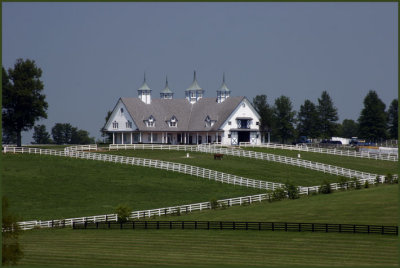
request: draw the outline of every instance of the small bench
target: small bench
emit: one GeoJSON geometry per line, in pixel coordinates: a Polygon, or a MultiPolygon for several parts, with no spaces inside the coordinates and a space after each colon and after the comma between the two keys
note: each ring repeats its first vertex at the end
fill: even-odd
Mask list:
{"type": "Polygon", "coordinates": [[[214,160],[219,159],[217,160],[222,160],[222,159],[224,155],[222,154],[214,154],[214,160]]]}

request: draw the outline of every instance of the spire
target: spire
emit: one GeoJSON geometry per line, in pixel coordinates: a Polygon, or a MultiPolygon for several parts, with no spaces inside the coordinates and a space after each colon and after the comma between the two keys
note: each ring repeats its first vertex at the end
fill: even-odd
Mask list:
{"type": "Polygon", "coordinates": [[[202,90],[202,89],[198,84],[196,76],[196,71],[194,71],[194,76],[192,84],[190,86],[186,91],[197,90],[202,90]]]}
{"type": "Polygon", "coordinates": [[[225,82],[225,73],[223,73],[223,82],[219,90],[216,91],[221,91],[230,92],[230,91],[227,86],[225,82]]]}
{"type": "Polygon", "coordinates": [[[166,75],[166,77],[165,87],[160,93],[160,98],[163,99],[172,99],[173,97],[173,92],[169,89],[168,84],[168,79],[166,75]]]}
{"type": "Polygon", "coordinates": [[[224,101],[228,98],[230,97],[230,91],[227,86],[225,82],[225,73],[223,73],[223,79],[221,87],[217,91],[217,102],[220,103],[224,101]]]}
{"type": "Polygon", "coordinates": [[[142,91],[151,91],[151,90],[147,84],[146,81],[146,74],[144,71],[144,78],[142,86],[137,90],[142,91]]]}

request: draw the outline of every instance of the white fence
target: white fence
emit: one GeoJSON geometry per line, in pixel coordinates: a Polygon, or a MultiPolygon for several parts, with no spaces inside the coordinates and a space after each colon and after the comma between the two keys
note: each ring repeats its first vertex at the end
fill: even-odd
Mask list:
{"type": "Polygon", "coordinates": [[[358,171],[340,167],[306,160],[267,153],[258,152],[236,149],[228,148],[224,148],[220,146],[206,145],[191,146],[177,145],[164,145],[142,144],[120,145],[110,145],[109,150],[118,149],[140,149],[163,150],[176,150],[191,151],[207,153],[217,153],[241,157],[245,157],[276,162],[310,169],[334,175],[360,179],[363,184],[367,180],[373,184],[377,176],[384,180],[384,176],[376,174],[358,171]]]}
{"type": "MultiPolygon", "coordinates": [[[[282,188],[284,184],[249,179],[234,175],[189,165],[171,162],[156,160],[122,156],[76,151],[59,151],[47,149],[12,147],[4,147],[4,153],[24,153],[59,156],[111,162],[163,169],[182,173],[230,184],[269,190],[274,190],[278,188],[282,188]]],[[[58,220],[46,221],[28,221],[19,223],[21,228],[25,230],[35,228],[35,226],[44,227],[54,227],[62,225],[69,226],[74,222],[116,220],[116,214],[105,215],[58,220]]],[[[132,212],[131,216],[134,218],[141,217],[141,215],[149,217],[175,213],[178,208],[184,212],[190,212],[209,208],[209,202],[195,204],[149,210],[132,212]]],[[[248,202],[260,201],[267,198],[267,194],[219,200],[220,204],[226,201],[228,206],[250,201],[248,202]]],[[[251,152],[248,151],[217,148],[210,146],[198,146],[197,150],[203,151],[206,150],[228,150],[222,153],[232,152],[230,153],[251,152]]],[[[308,194],[319,190],[319,186],[306,187],[298,186],[299,194],[308,194]]],[[[367,181],[372,184],[376,183],[375,176],[371,177],[371,173],[368,178],[358,178],[359,183],[367,181]]],[[[334,190],[348,187],[337,183],[332,183],[330,187],[334,190]]],[[[385,177],[381,176],[380,182],[384,183],[385,177]]],[[[189,146],[187,150],[191,150],[189,146]]]]}
{"type": "MultiPolygon", "coordinates": [[[[55,220],[43,221],[38,220],[30,221],[18,222],[19,227],[23,230],[27,230],[37,228],[49,228],[56,227],[71,226],[75,223],[94,222],[117,221],[117,214],[109,214],[105,215],[91,216],[86,217],[72,218],[55,220]]],[[[189,213],[195,211],[199,211],[209,209],[211,209],[211,202],[203,202],[199,203],[167,207],[147,210],[133,211],[130,215],[130,219],[136,219],[148,217],[168,215],[179,213],[189,213]]],[[[218,200],[217,202],[221,205],[230,206],[237,205],[250,204],[254,202],[260,202],[269,198],[269,194],[260,194],[258,195],[247,196],[218,200]]]]}
{"type": "Polygon", "coordinates": [[[79,151],[89,151],[93,150],[97,151],[97,144],[93,144],[91,145],[80,145],[72,146],[64,148],[65,153],[66,152],[79,151]]]}
{"type": "Polygon", "coordinates": [[[340,156],[344,156],[362,158],[391,161],[398,161],[398,154],[382,153],[361,152],[357,152],[352,150],[342,150],[322,148],[308,147],[310,146],[289,145],[281,144],[267,143],[259,145],[255,145],[248,143],[241,142],[240,145],[242,147],[259,147],[264,148],[279,149],[297,151],[311,152],[328,154],[340,156]]]}

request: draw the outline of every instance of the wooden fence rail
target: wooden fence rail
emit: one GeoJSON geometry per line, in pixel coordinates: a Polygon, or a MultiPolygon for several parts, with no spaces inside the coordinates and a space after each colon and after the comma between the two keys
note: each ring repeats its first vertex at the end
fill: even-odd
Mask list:
{"type": "Polygon", "coordinates": [[[308,146],[290,145],[282,144],[268,143],[258,144],[256,145],[248,143],[243,142],[239,144],[242,147],[249,147],[253,148],[255,147],[264,148],[279,149],[295,151],[313,152],[318,153],[328,154],[340,156],[344,156],[360,158],[364,158],[377,160],[392,161],[398,161],[398,154],[390,153],[377,153],[363,152],[359,152],[348,150],[333,149],[321,148],[317,148],[308,146]]]}
{"type": "MultiPolygon", "coordinates": [[[[86,159],[149,167],[157,168],[191,175],[230,184],[269,190],[274,190],[278,188],[282,188],[284,184],[250,179],[234,175],[189,165],[178,163],[157,160],[96,153],[85,152],[73,150],[57,151],[58,150],[18,147],[3,147],[4,153],[24,153],[59,156],[86,159]]],[[[62,225],[71,225],[75,222],[94,221],[117,220],[115,213],[108,215],[104,215],[85,217],[57,220],[45,221],[30,221],[20,222],[19,225],[23,230],[39,227],[56,227],[62,225]]],[[[177,213],[178,208],[180,212],[190,212],[198,210],[209,209],[211,205],[209,201],[201,203],[171,207],[132,212],[131,218],[138,218],[164,215],[177,213]]],[[[268,198],[267,194],[219,200],[220,203],[228,206],[264,200],[268,198]]],[[[320,186],[312,186],[310,187],[298,186],[299,194],[307,194],[318,191],[320,186]]],[[[185,150],[190,150],[211,151],[212,147],[208,145],[208,148],[197,147],[199,148],[189,147],[185,150]]],[[[347,185],[342,185],[338,183],[332,183],[331,188],[335,190],[340,189],[347,188],[347,185]]],[[[369,182],[372,184],[376,183],[375,179],[369,182]]],[[[238,150],[229,152],[236,154],[238,150]]],[[[384,178],[380,182],[384,183],[384,178]]],[[[218,150],[217,147],[212,150],[218,150]]],[[[172,151],[174,147],[170,147],[172,151]]],[[[354,182],[348,182],[349,184],[354,182]]]]}
{"type": "Polygon", "coordinates": [[[398,236],[398,226],[365,225],[347,224],[315,223],[301,223],[279,222],[261,222],[215,221],[130,221],[126,222],[91,222],[73,223],[73,229],[156,229],[168,229],[175,230],[179,229],[200,230],[253,230],[286,231],[301,232],[350,233],[383,234],[381,235],[394,235],[398,236]]]}

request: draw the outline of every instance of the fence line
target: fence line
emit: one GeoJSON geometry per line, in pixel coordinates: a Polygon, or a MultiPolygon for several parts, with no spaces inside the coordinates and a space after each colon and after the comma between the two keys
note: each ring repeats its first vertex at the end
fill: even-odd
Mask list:
{"type": "MultiPolygon", "coordinates": [[[[284,184],[255,180],[212,170],[184,164],[157,160],[96,153],[66,150],[67,151],[59,151],[47,149],[12,147],[4,147],[4,153],[24,153],[59,156],[111,162],[116,163],[126,164],[163,169],[182,173],[230,184],[269,190],[274,190],[278,188],[282,188],[284,184]]],[[[73,222],[92,221],[116,220],[116,214],[105,215],[48,221],[28,221],[19,223],[20,227],[25,230],[34,228],[35,226],[46,227],[53,227],[61,225],[72,225],[73,222]]],[[[191,212],[197,210],[207,209],[211,206],[210,202],[203,202],[194,204],[164,208],[131,212],[131,217],[134,218],[158,216],[175,213],[178,211],[191,212]]],[[[261,201],[268,198],[268,194],[262,194],[258,195],[220,200],[217,202],[229,206],[237,204],[241,205],[245,202],[251,203],[255,201],[261,201]]],[[[320,186],[316,186],[308,187],[298,186],[299,194],[307,194],[318,191],[320,186]]],[[[338,183],[331,183],[331,188],[335,190],[340,189],[346,189],[348,185],[342,185],[338,183]]],[[[376,183],[375,178],[369,183],[376,183]]],[[[380,182],[384,183],[384,178],[380,182]]]]}
{"type": "MultiPolygon", "coordinates": [[[[211,145],[197,145],[192,146],[176,145],[145,144],[129,144],[125,145],[113,144],[109,146],[109,150],[128,149],[140,149],[163,150],[176,150],[191,151],[207,153],[218,153],[241,157],[245,157],[276,162],[305,168],[314,170],[339,176],[343,176],[349,178],[357,178],[361,183],[365,183],[367,181],[371,184],[377,183],[376,182],[377,177],[381,182],[385,182],[385,176],[371,173],[358,171],[340,167],[306,160],[284,156],[266,153],[243,150],[211,145]]],[[[337,186],[333,185],[334,190],[337,186]]],[[[309,189],[313,191],[317,189],[309,189]]]]}
{"type": "MultiPolygon", "coordinates": [[[[106,215],[102,215],[83,217],[54,220],[42,221],[38,220],[18,222],[19,227],[23,230],[38,228],[47,228],[71,226],[75,223],[96,222],[117,222],[117,214],[108,214],[106,215]]],[[[213,208],[211,202],[202,202],[198,203],[153,209],[135,211],[131,212],[129,219],[151,218],[149,217],[159,216],[174,215],[193,212],[194,211],[200,211],[213,208]]],[[[226,206],[228,207],[238,205],[250,204],[254,202],[260,202],[269,198],[270,194],[260,194],[258,195],[246,196],[219,200],[217,201],[219,206],[226,206]]]]}
{"type": "Polygon", "coordinates": [[[240,145],[242,147],[256,147],[265,148],[278,149],[289,150],[320,153],[335,155],[340,156],[344,156],[360,158],[364,158],[377,160],[394,161],[398,161],[398,154],[384,154],[380,153],[360,152],[353,151],[347,150],[348,151],[342,150],[333,149],[319,148],[315,148],[307,146],[289,145],[284,144],[266,143],[260,145],[256,145],[244,142],[241,142],[240,145]]]}
{"type": "Polygon", "coordinates": [[[398,226],[369,225],[347,224],[317,223],[304,223],[282,222],[261,222],[215,221],[130,221],[126,222],[95,222],[73,223],[73,229],[128,229],[132,230],[139,229],[171,229],[208,230],[267,230],[271,231],[318,232],[358,233],[392,235],[398,236],[398,226]]]}

